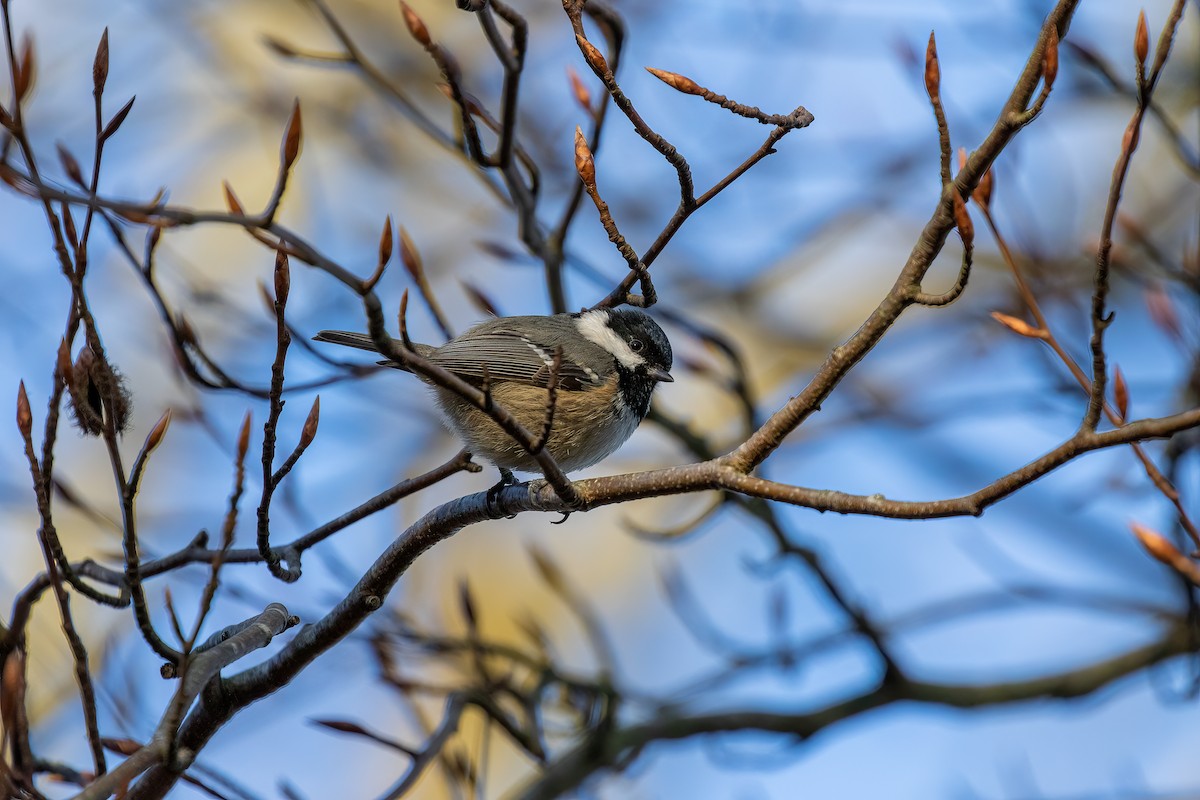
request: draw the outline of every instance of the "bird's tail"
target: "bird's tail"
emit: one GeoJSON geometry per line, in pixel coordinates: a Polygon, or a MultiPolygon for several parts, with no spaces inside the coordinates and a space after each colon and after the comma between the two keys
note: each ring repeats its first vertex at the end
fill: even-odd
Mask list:
{"type": "MultiPolygon", "coordinates": [[[[313,341],[331,343],[377,353],[378,349],[369,335],[362,333],[337,330],[322,330],[313,337],[313,341]]],[[[417,354],[423,356],[428,356],[435,348],[422,344],[414,344],[413,347],[417,354]]],[[[381,365],[402,369],[406,369],[401,365],[389,359],[377,362],[381,365]]]]}

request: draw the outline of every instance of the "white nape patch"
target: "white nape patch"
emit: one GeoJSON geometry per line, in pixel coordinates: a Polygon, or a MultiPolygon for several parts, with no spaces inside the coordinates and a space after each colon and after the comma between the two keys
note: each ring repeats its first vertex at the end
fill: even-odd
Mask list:
{"type": "Polygon", "coordinates": [[[623,339],[614,332],[608,324],[609,314],[603,310],[593,310],[583,313],[576,321],[577,330],[586,338],[604,349],[626,368],[632,369],[644,364],[644,359],[635,353],[623,339]]]}

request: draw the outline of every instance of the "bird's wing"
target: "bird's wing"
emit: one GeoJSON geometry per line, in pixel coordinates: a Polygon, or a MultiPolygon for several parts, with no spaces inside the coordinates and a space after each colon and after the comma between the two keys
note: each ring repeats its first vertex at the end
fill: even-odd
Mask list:
{"type": "MultiPolygon", "coordinates": [[[[451,341],[438,348],[430,357],[434,363],[472,382],[482,382],[486,376],[488,381],[509,381],[544,387],[548,386],[555,355],[555,347],[535,340],[516,331],[497,330],[485,333],[476,333],[461,339],[451,341]]],[[[557,387],[567,391],[576,391],[602,383],[604,379],[594,370],[563,355],[558,372],[557,387]]]]}

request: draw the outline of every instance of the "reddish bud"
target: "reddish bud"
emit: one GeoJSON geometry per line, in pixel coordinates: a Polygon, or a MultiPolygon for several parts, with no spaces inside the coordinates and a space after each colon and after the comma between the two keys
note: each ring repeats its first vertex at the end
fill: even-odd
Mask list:
{"type": "Polygon", "coordinates": [[[405,228],[401,225],[399,229],[400,237],[400,251],[402,263],[413,278],[419,282],[423,279],[423,263],[419,252],[405,228]]]}
{"type": "Polygon", "coordinates": [[[14,79],[16,97],[13,105],[18,105],[27,95],[34,82],[34,54],[33,41],[30,35],[26,34],[22,40],[19,56],[14,79]]]}
{"type": "Polygon", "coordinates": [[[130,756],[137,752],[142,746],[134,740],[127,738],[116,738],[104,737],[103,744],[106,749],[121,755],[130,756]]]}
{"type": "Polygon", "coordinates": [[[966,167],[967,161],[967,153],[964,147],[960,147],[957,152],[957,157],[958,167],[960,171],[966,167]]]}
{"type": "Polygon", "coordinates": [[[994,174],[992,168],[989,167],[979,181],[972,195],[977,204],[985,208],[989,206],[994,186],[994,174]]]}
{"type": "Polygon", "coordinates": [[[409,6],[409,5],[401,0],[400,4],[405,23],[411,35],[424,47],[429,48],[432,44],[431,37],[425,24],[421,19],[409,6]]]}
{"type": "Polygon", "coordinates": [[[576,39],[590,67],[600,76],[605,76],[609,74],[609,67],[604,57],[599,50],[586,39],[580,35],[576,35],[576,39]]]}
{"type": "Polygon", "coordinates": [[[319,424],[320,404],[319,394],[315,399],[303,427],[299,444],[300,448],[307,448],[312,442],[316,436],[319,424]]]}
{"type": "Polygon", "coordinates": [[[1149,528],[1137,522],[1130,522],[1130,528],[1143,547],[1152,557],[1169,566],[1176,567],[1180,559],[1184,559],[1183,554],[1165,537],[1149,528]]]}
{"type": "Polygon", "coordinates": [[[1114,377],[1113,382],[1114,400],[1119,417],[1123,424],[1127,418],[1128,407],[1129,403],[1129,393],[1126,380],[1119,366],[1114,366],[1114,377]]]}
{"type": "Polygon", "coordinates": [[[1023,320],[1003,313],[994,311],[990,314],[996,321],[1018,334],[1024,336],[1031,338],[1046,339],[1046,331],[1031,325],[1023,320]]]}
{"type": "Polygon", "coordinates": [[[57,370],[60,378],[68,387],[73,381],[73,366],[70,352],[70,348],[65,338],[60,341],[60,346],[57,353],[57,370]]]}
{"type": "Polygon", "coordinates": [[[1048,29],[1042,63],[1042,69],[1045,88],[1049,90],[1054,82],[1058,71],[1059,39],[1057,28],[1052,25],[1048,29]]]}
{"type": "Polygon", "coordinates": [[[650,67],[645,67],[649,72],[676,90],[684,93],[699,96],[704,94],[706,90],[691,79],[685,76],[675,73],[657,69],[650,67]]]}
{"type": "Polygon", "coordinates": [[[31,409],[23,380],[19,384],[16,419],[19,431],[23,437],[27,439],[31,437],[32,429],[32,416],[31,409]]]}
{"type": "Polygon", "coordinates": [[[302,128],[300,104],[298,98],[294,102],[293,110],[290,116],[281,147],[281,155],[282,167],[284,171],[289,170],[298,156],[302,137],[302,128]]]}
{"type": "Polygon", "coordinates": [[[237,442],[237,462],[241,463],[244,459],[249,447],[250,434],[252,418],[252,413],[247,411],[240,430],[237,442]]]}
{"type": "Polygon", "coordinates": [[[103,32],[96,53],[93,68],[94,95],[98,97],[103,93],[109,70],[109,49],[108,28],[106,27],[103,32]]]}
{"type": "Polygon", "coordinates": [[[953,212],[956,226],[961,239],[967,248],[973,245],[974,231],[973,224],[969,213],[966,204],[956,190],[954,196],[953,212]]]}
{"type": "Polygon", "coordinates": [[[1138,146],[1140,139],[1140,128],[1138,124],[1138,120],[1136,117],[1130,121],[1123,135],[1122,144],[1122,151],[1127,154],[1131,154],[1138,146]]]}
{"type": "Polygon", "coordinates": [[[583,82],[577,72],[572,66],[567,65],[567,73],[575,99],[582,108],[590,113],[592,111],[591,102],[591,93],[583,82]]]}
{"type": "Polygon", "coordinates": [[[580,178],[588,188],[595,188],[596,181],[594,159],[581,128],[577,126],[575,134],[574,145],[575,166],[580,178]]]}
{"type": "Polygon", "coordinates": [[[147,455],[155,449],[161,442],[170,424],[172,417],[172,410],[168,409],[162,416],[148,435],[144,445],[143,450],[147,455]]]}
{"type": "Polygon", "coordinates": [[[390,260],[393,250],[393,237],[391,216],[388,215],[381,233],[377,266],[372,276],[362,283],[362,291],[367,292],[373,290],[384,273],[387,264],[390,260]]]}
{"type": "Polygon", "coordinates": [[[931,31],[926,50],[924,79],[927,92],[931,100],[938,98],[940,89],[940,69],[934,33],[931,31]]]}
{"type": "Polygon", "coordinates": [[[1149,44],[1149,39],[1148,28],[1144,9],[1139,12],[1135,35],[1134,48],[1135,57],[1139,66],[1144,69],[1145,62],[1148,56],[1149,44]]]}
{"type": "Polygon", "coordinates": [[[244,216],[245,212],[243,207],[228,181],[224,181],[223,186],[225,203],[230,212],[235,214],[244,216]]]}

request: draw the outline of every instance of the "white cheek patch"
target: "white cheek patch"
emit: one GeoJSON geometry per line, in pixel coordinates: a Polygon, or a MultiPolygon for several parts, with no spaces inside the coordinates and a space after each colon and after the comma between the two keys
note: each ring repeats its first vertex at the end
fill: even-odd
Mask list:
{"type": "Polygon", "coordinates": [[[583,313],[576,321],[577,328],[584,337],[606,350],[620,363],[627,368],[632,369],[645,364],[644,359],[635,353],[624,340],[613,331],[607,323],[608,315],[604,310],[594,310],[583,313]]]}

